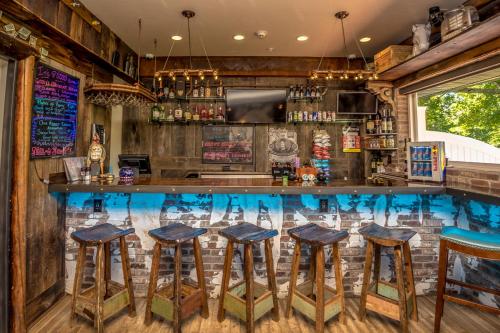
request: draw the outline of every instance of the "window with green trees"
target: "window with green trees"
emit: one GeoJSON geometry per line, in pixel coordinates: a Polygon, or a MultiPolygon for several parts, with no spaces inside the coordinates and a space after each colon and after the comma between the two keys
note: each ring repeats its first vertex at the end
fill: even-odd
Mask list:
{"type": "Polygon", "coordinates": [[[464,87],[459,89],[430,96],[420,97],[418,102],[419,106],[426,106],[426,126],[427,130],[445,132],[472,138],[479,140],[500,148],[500,80],[496,80],[488,82],[464,87]]]}

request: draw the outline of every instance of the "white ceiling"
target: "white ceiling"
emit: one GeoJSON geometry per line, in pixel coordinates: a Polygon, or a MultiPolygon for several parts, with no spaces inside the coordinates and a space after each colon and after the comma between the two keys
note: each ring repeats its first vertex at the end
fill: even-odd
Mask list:
{"type": "Polygon", "coordinates": [[[180,14],[183,9],[195,10],[196,15],[191,21],[193,55],[204,55],[199,36],[203,38],[208,54],[214,56],[313,56],[344,56],[340,21],[334,18],[334,13],[341,10],[346,10],[351,14],[345,21],[345,28],[348,42],[348,53],[360,56],[353,39],[369,35],[373,41],[361,44],[364,54],[370,56],[388,45],[398,43],[410,36],[412,24],[426,21],[428,16],[428,7],[435,5],[449,9],[461,4],[464,0],[313,0],[137,0],[81,0],[83,4],[130,46],[139,52],[138,29],[138,18],[142,19],[141,55],[147,52],[153,53],[153,39],[158,38],[157,55],[167,55],[172,41],[170,35],[179,34],[185,38],[174,45],[172,55],[188,55],[187,28],[186,19],[180,14]],[[269,36],[261,41],[253,34],[258,30],[267,30],[269,36]],[[239,42],[232,39],[233,34],[242,33],[247,39],[239,42]],[[309,40],[301,43],[296,40],[297,35],[309,35],[309,40]],[[273,52],[267,51],[270,47],[274,48],[273,52]]]}

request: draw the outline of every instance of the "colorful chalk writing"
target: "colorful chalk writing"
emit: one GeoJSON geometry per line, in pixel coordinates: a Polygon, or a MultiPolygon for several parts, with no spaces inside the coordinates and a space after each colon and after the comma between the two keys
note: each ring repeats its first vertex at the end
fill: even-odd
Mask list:
{"type": "Polygon", "coordinates": [[[203,163],[245,164],[253,164],[254,136],[253,126],[203,126],[203,136],[202,153],[203,163]]]}
{"type": "Polygon", "coordinates": [[[33,94],[34,94],[32,112],[31,143],[31,158],[45,158],[69,156],[74,156],[75,152],[77,121],[79,84],[79,79],[57,70],[39,62],[36,66],[33,94]]]}

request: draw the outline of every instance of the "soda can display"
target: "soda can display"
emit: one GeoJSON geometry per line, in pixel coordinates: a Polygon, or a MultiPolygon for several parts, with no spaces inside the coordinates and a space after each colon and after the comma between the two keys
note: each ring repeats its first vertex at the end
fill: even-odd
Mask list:
{"type": "Polygon", "coordinates": [[[422,162],[417,162],[417,176],[424,176],[424,163],[422,162]]]}

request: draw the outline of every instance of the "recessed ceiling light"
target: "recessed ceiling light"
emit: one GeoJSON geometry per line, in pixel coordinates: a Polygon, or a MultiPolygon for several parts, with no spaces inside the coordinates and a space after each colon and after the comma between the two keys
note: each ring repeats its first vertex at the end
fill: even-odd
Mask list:
{"type": "Polygon", "coordinates": [[[365,36],[367,37],[362,37],[360,40],[360,42],[365,43],[371,41],[371,37],[369,37],[365,36]]]}
{"type": "Polygon", "coordinates": [[[183,39],[183,37],[179,35],[173,35],[172,34],[171,39],[175,41],[179,41],[183,39]]]}
{"type": "Polygon", "coordinates": [[[244,40],[245,38],[245,36],[241,34],[237,34],[233,36],[233,39],[239,41],[244,40]]]}
{"type": "Polygon", "coordinates": [[[309,37],[305,35],[301,35],[297,37],[297,41],[302,41],[300,42],[306,41],[310,38],[309,37]]]}

